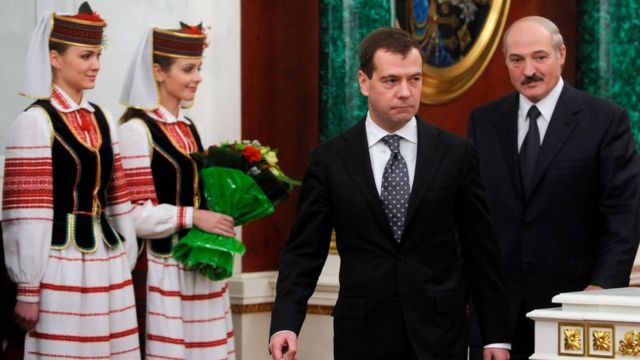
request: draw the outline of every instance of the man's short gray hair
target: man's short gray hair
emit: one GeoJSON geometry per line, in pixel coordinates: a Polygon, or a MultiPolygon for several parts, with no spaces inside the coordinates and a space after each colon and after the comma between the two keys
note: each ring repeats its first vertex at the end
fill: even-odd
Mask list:
{"type": "Polygon", "coordinates": [[[553,47],[557,54],[559,54],[561,49],[564,44],[563,38],[560,32],[558,27],[550,20],[546,18],[539,16],[530,16],[519,19],[508,27],[503,36],[503,51],[506,55],[507,51],[507,40],[513,26],[521,22],[532,22],[538,24],[543,27],[546,31],[550,33],[552,40],[553,47]]]}

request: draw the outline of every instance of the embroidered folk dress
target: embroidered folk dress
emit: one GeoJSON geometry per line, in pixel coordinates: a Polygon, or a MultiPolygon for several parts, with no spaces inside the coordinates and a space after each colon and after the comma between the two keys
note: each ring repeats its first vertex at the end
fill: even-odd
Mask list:
{"type": "Polygon", "coordinates": [[[125,171],[134,207],[133,214],[138,238],[145,244],[145,251],[147,267],[146,300],[146,357],[152,359],[235,359],[234,339],[227,282],[222,281],[211,281],[197,272],[187,270],[172,257],[173,247],[180,237],[187,233],[192,224],[193,207],[200,208],[204,206],[198,181],[198,168],[188,154],[203,149],[194,125],[180,113],[177,118],[161,106],[158,110],[146,112],[138,111],[135,117],[120,126],[119,131],[125,171]]]}
{"type": "Polygon", "coordinates": [[[39,100],[19,116],[12,126],[7,141],[3,195],[3,228],[6,263],[9,275],[18,285],[17,301],[39,303],[39,318],[34,329],[26,335],[25,359],[140,359],[132,280],[130,272],[135,262],[136,250],[135,230],[130,214],[131,208],[117,143],[117,132],[109,114],[83,99],[79,105],[60,89],[54,86],[50,101],[39,100]]]}

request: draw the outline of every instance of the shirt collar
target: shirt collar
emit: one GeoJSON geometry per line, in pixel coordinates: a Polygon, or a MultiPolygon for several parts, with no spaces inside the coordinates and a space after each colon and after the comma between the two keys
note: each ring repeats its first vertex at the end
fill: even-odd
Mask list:
{"type": "Polygon", "coordinates": [[[63,113],[67,113],[76,111],[80,109],[84,109],[91,112],[95,112],[94,108],[83,95],[80,104],[78,104],[67,94],[61,88],[54,84],[52,87],[52,94],[50,100],[51,104],[59,111],[63,113]]]}
{"type": "Polygon", "coordinates": [[[169,123],[183,122],[189,125],[192,123],[184,116],[183,110],[180,107],[177,117],[175,116],[165,108],[161,106],[157,109],[152,111],[148,111],[147,114],[154,119],[158,121],[171,124],[169,123]]]}
{"type": "MultiPolygon", "coordinates": [[[[369,112],[367,116],[365,123],[366,132],[367,136],[368,146],[371,147],[380,141],[384,136],[392,134],[378,126],[372,119],[369,112]]],[[[400,129],[393,133],[400,136],[404,139],[413,143],[417,143],[417,121],[415,116],[406,124],[400,129]]]]}
{"type": "Polygon", "coordinates": [[[547,96],[536,103],[535,104],[521,94],[519,96],[519,111],[521,111],[521,114],[527,114],[530,107],[536,105],[545,119],[549,121],[553,114],[555,108],[560,96],[564,83],[562,77],[560,77],[559,81],[549,94],[547,96]]]}

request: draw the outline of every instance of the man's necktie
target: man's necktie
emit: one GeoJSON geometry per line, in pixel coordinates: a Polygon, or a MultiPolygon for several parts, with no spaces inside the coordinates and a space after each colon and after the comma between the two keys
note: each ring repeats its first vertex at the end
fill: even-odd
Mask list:
{"type": "Polygon", "coordinates": [[[541,113],[537,107],[534,105],[530,107],[527,113],[527,117],[529,120],[529,126],[528,131],[523,141],[519,155],[521,177],[524,193],[528,194],[530,190],[532,174],[535,166],[536,158],[540,148],[540,135],[537,120],[541,113]]]}
{"type": "Polygon", "coordinates": [[[386,135],[382,140],[391,150],[391,155],[385,167],[382,178],[381,195],[384,210],[394,235],[395,241],[400,242],[403,230],[410,192],[410,186],[407,166],[405,161],[400,152],[400,135],[386,135]]]}

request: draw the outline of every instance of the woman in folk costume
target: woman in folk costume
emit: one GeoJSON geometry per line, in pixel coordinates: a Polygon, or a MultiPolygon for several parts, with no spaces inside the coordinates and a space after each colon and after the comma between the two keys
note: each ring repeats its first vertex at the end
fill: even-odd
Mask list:
{"type": "Polygon", "coordinates": [[[28,331],[25,343],[24,358],[113,359],[139,359],[139,345],[131,271],[137,254],[134,224],[131,217],[131,208],[117,143],[117,132],[109,113],[87,100],[83,95],[84,90],[93,88],[99,69],[104,21],[84,2],[76,15],[45,14],[39,21],[32,37],[27,56],[24,94],[39,99],[17,118],[10,129],[6,151],[3,197],[3,229],[6,263],[11,280],[18,284],[15,318],[19,325],[28,331]]]}
{"type": "Polygon", "coordinates": [[[172,257],[174,245],[193,225],[208,232],[234,237],[233,219],[226,215],[206,210],[198,177],[198,167],[189,154],[203,149],[196,127],[184,114],[182,107],[193,100],[201,80],[200,71],[206,38],[201,25],[191,27],[181,23],[182,29],[172,30],[152,28],[145,35],[131,64],[120,101],[129,107],[121,119],[122,124],[119,129],[124,166],[134,206],[133,215],[138,237],[146,246],[134,271],[135,278],[146,271],[146,291],[142,292],[136,283],[139,305],[144,304],[141,294],[146,296],[146,327],[145,346],[147,358],[196,359],[233,359],[235,351],[227,283],[223,281],[211,281],[196,271],[188,271],[172,257]]]}

